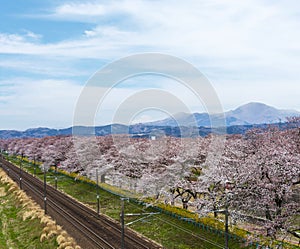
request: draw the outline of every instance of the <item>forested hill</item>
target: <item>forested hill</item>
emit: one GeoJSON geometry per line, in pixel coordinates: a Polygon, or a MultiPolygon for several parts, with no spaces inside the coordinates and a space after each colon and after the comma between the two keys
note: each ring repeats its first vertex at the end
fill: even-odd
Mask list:
{"type": "MultiPolygon", "coordinates": [[[[122,125],[118,124],[112,124],[114,125],[98,126],[94,128],[88,127],[76,127],[76,131],[79,129],[81,134],[85,134],[91,134],[93,133],[97,136],[103,136],[113,134],[128,134],[134,137],[149,137],[153,136],[157,137],[165,135],[169,136],[180,137],[188,137],[205,136],[211,133],[220,133],[220,129],[214,129],[207,127],[190,127],[184,126],[180,127],[168,126],[159,126],[143,124],[137,124],[129,126],[122,125]]],[[[41,137],[63,135],[73,135],[73,127],[69,128],[61,129],[39,128],[29,129],[24,131],[8,130],[0,130],[0,138],[5,139],[10,138],[41,137]]],[[[254,128],[267,128],[270,124],[258,124],[256,125],[239,125],[229,126],[226,128],[228,134],[244,134],[248,130],[254,128]]],[[[272,124],[273,125],[285,129],[288,125],[285,123],[272,124]]]]}

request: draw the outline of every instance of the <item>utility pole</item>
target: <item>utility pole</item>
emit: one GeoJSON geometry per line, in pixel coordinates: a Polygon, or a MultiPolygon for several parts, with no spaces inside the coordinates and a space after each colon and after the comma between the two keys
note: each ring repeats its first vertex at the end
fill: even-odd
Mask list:
{"type": "Polygon", "coordinates": [[[212,210],[217,213],[221,213],[225,215],[225,234],[224,232],[225,245],[224,249],[229,249],[229,212],[228,207],[229,209],[228,196],[228,189],[229,191],[228,183],[225,187],[225,191],[224,195],[225,199],[225,209],[223,210],[212,210]]]}
{"type": "Polygon", "coordinates": [[[58,180],[57,175],[57,163],[55,163],[55,189],[57,189],[57,178],[58,180]]]}
{"type": "Polygon", "coordinates": [[[229,236],[228,221],[228,215],[229,217],[228,208],[228,197],[226,192],[225,201],[225,249],[229,249],[228,245],[229,241],[229,236]]]}
{"type": "Polygon", "coordinates": [[[97,197],[97,213],[99,216],[100,210],[100,202],[99,187],[99,182],[98,173],[98,169],[96,169],[96,181],[97,185],[96,189],[97,197]]]}
{"type": "Polygon", "coordinates": [[[19,175],[19,185],[21,190],[22,188],[22,167],[23,153],[21,154],[21,158],[19,162],[19,170],[20,168],[19,175]]]}
{"type": "Polygon", "coordinates": [[[121,211],[120,215],[121,223],[121,249],[125,249],[125,216],[129,217],[136,216],[144,216],[144,217],[137,219],[126,224],[126,225],[130,225],[137,222],[145,219],[148,218],[153,215],[160,214],[160,212],[156,212],[140,213],[131,213],[125,214],[124,209],[124,200],[127,200],[129,203],[129,198],[123,197],[121,197],[121,211]]]}
{"type": "Polygon", "coordinates": [[[228,225],[229,213],[228,206],[229,208],[228,197],[228,196],[233,187],[233,183],[229,181],[225,181],[225,212],[224,210],[225,218],[225,249],[229,249],[229,229],[228,225]]]}
{"type": "Polygon", "coordinates": [[[34,169],[34,176],[36,176],[36,162],[35,155],[33,159],[34,169]]]}
{"type": "Polygon", "coordinates": [[[44,213],[47,214],[47,192],[46,185],[47,187],[46,178],[46,167],[45,163],[43,168],[44,172],[44,213]]]}
{"type": "Polygon", "coordinates": [[[121,198],[121,215],[120,213],[121,221],[121,249],[125,249],[125,242],[124,238],[125,234],[125,229],[124,214],[124,198],[121,198]]]}

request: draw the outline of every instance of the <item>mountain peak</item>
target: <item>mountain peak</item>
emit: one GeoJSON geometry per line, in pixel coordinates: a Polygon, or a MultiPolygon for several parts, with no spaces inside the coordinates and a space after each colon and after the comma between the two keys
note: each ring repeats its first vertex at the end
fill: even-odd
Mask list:
{"type": "Polygon", "coordinates": [[[250,102],[245,104],[244,104],[238,107],[237,109],[239,108],[243,108],[243,107],[247,108],[251,107],[249,108],[254,107],[269,107],[274,108],[264,103],[258,102],[250,102]]]}
{"type": "Polygon", "coordinates": [[[257,102],[250,102],[235,109],[226,113],[226,117],[230,116],[236,118],[245,122],[245,124],[255,124],[270,123],[274,123],[284,121],[286,121],[286,117],[291,116],[299,115],[300,113],[296,111],[280,110],[266,104],[257,102]]]}
{"type": "Polygon", "coordinates": [[[249,114],[250,113],[254,114],[255,113],[261,113],[263,111],[276,111],[276,108],[270,106],[263,103],[257,102],[252,102],[245,104],[233,110],[232,113],[236,113],[234,114],[246,112],[249,114]]]}

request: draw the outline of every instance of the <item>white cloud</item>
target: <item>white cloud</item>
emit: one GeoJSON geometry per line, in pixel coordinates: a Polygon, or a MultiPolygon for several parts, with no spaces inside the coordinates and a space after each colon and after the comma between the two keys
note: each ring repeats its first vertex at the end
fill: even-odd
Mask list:
{"type": "Polygon", "coordinates": [[[97,35],[97,32],[93,30],[85,30],[84,33],[87,37],[92,37],[97,35]]]}
{"type": "Polygon", "coordinates": [[[85,69],[78,70],[78,68],[74,68],[71,60],[61,60],[60,58],[46,57],[41,58],[32,56],[28,57],[24,57],[18,58],[11,57],[0,60],[0,68],[18,71],[18,73],[22,72],[29,73],[35,75],[44,75],[56,77],[74,77],[84,76],[88,77],[91,72],[90,72],[85,69]]]}
{"type": "Polygon", "coordinates": [[[61,5],[56,8],[53,14],[56,17],[77,19],[81,17],[100,16],[102,16],[108,13],[109,9],[107,5],[96,3],[88,3],[90,2],[85,3],[81,3],[77,2],[78,3],[66,3],[61,5]]]}
{"type": "Polygon", "coordinates": [[[69,15],[76,16],[91,16],[96,15],[96,16],[105,14],[106,13],[105,8],[106,7],[100,4],[86,3],[68,3],[57,7],[55,10],[57,16],[64,16],[64,17],[69,15]]]}
{"type": "MultiPolygon", "coordinates": [[[[0,61],[0,67],[29,72],[34,71],[49,76],[52,72],[57,71],[57,76],[64,77],[72,76],[74,72],[80,74],[85,69],[79,70],[72,65],[60,70],[59,65],[67,65],[72,62],[90,58],[99,60],[99,67],[105,62],[115,60],[124,56],[142,52],[158,52],[170,54],[181,57],[194,64],[198,69],[211,78],[225,109],[233,108],[247,101],[262,101],[279,107],[300,109],[299,96],[300,41],[300,27],[299,16],[300,2],[291,0],[285,2],[252,0],[236,1],[232,0],[224,1],[215,0],[211,1],[197,0],[179,1],[175,2],[165,1],[122,0],[105,2],[93,1],[63,3],[50,10],[47,15],[36,14],[35,18],[43,18],[52,21],[58,20],[58,26],[63,22],[79,22],[88,24],[86,28],[78,31],[77,36],[54,43],[48,42],[43,43],[41,39],[44,35],[24,30],[21,34],[16,32],[12,34],[0,33],[0,53],[29,56],[20,62],[17,57],[0,61]],[[38,56],[40,60],[31,59],[38,56]],[[54,58],[49,63],[48,58],[54,58]],[[51,69],[47,72],[46,68],[51,69]]],[[[27,106],[26,98],[33,97],[26,91],[17,91],[19,95],[18,104],[27,106]]],[[[179,93],[186,99],[190,99],[188,94],[178,87],[168,86],[167,90],[179,93]]],[[[53,99],[56,95],[73,103],[72,96],[49,90],[53,99]]],[[[29,87],[35,93],[36,82],[31,84],[29,79],[25,79],[29,87]]],[[[54,88],[60,88],[56,82],[63,82],[67,86],[67,82],[62,79],[51,83],[54,88]]],[[[157,80],[156,85],[165,86],[163,80],[157,80]]],[[[7,101],[8,96],[2,96],[0,100],[7,101]]],[[[44,86],[51,84],[42,79],[44,86]]],[[[116,98],[125,93],[123,89],[116,98]]],[[[10,102],[14,111],[18,109],[10,102]]]]}
{"type": "MultiPolygon", "coordinates": [[[[85,35],[74,40],[63,41],[53,44],[42,44],[28,43],[19,35],[10,35],[2,46],[2,51],[13,53],[38,54],[47,54],[83,58],[96,58],[103,57],[113,59],[135,52],[146,51],[166,52],[186,58],[194,58],[198,62],[203,58],[208,58],[218,65],[225,67],[224,63],[217,60],[226,59],[238,66],[243,59],[246,64],[258,64],[268,65],[273,60],[279,57],[285,61],[294,56],[286,51],[299,50],[300,35],[296,32],[300,27],[298,19],[289,16],[295,6],[288,7],[283,3],[266,4],[261,1],[243,1],[239,2],[233,1],[196,1],[178,2],[171,6],[169,1],[113,1],[106,3],[89,2],[85,3],[70,3],[59,6],[50,14],[53,18],[69,20],[71,15],[73,21],[83,21],[87,18],[98,16],[106,20],[95,19],[95,28],[81,31],[85,35]]],[[[299,5],[296,1],[295,5],[299,5]]]]}
{"type": "Polygon", "coordinates": [[[1,129],[20,129],[39,126],[47,126],[54,127],[71,126],[72,123],[74,106],[82,88],[72,81],[64,80],[34,80],[26,78],[16,78],[9,80],[0,82],[0,86],[1,92],[6,91],[5,95],[1,97],[0,106],[0,114],[5,122],[1,123],[1,129]]]}
{"type": "Polygon", "coordinates": [[[43,35],[37,34],[29,30],[26,30],[25,28],[24,33],[25,31],[25,36],[34,41],[41,41],[39,40],[43,37],[41,36],[43,35]]]}

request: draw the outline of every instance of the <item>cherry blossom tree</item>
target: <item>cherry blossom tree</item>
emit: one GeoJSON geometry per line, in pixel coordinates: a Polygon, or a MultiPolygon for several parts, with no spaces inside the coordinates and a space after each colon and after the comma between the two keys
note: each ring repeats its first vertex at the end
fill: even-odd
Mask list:
{"type": "Polygon", "coordinates": [[[239,136],[228,136],[225,149],[222,157],[218,164],[214,164],[209,162],[204,167],[204,173],[199,179],[199,184],[203,186],[201,192],[204,193],[204,198],[198,200],[199,209],[213,210],[216,208],[224,207],[226,199],[229,203],[233,215],[243,217],[257,217],[257,220],[263,221],[262,224],[266,231],[266,235],[275,238],[283,233],[292,232],[296,229],[293,219],[298,214],[300,209],[299,202],[295,197],[295,190],[299,188],[294,186],[298,184],[300,170],[299,145],[299,128],[280,130],[274,127],[270,127],[266,130],[253,130],[247,133],[245,137],[239,136]],[[227,197],[225,182],[230,182],[230,198],[227,197]]]}

